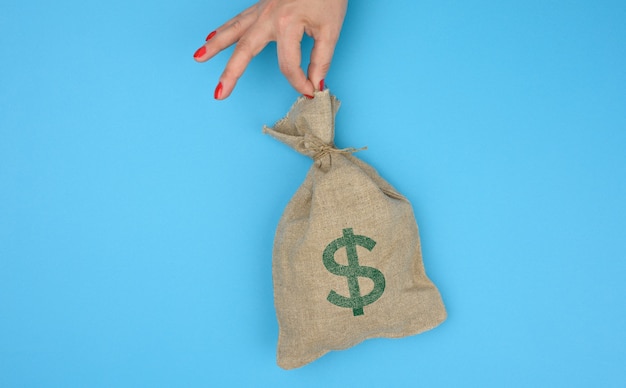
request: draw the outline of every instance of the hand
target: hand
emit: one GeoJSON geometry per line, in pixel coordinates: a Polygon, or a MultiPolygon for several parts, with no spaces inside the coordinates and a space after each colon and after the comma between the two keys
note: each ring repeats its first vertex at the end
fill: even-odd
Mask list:
{"type": "Polygon", "coordinates": [[[346,12],[348,0],[261,0],[256,4],[251,6],[207,36],[206,44],[198,49],[194,55],[196,61],[205,62],[236,42],[236,47],[221,76],[214,95],[216,99],[225,99],[231,94],[238,80],[251,60],[256,55],[271,41],[277,41],[277,52],[280,70],[290,83],[298,92],[311,97],[315,90],[323,89],[324,79],[328,71],[346,12]],[[301,48],[300,43],[305,33],[314,39],[314,45],[311,53],[307,79],[301,68],[301,48]]]}

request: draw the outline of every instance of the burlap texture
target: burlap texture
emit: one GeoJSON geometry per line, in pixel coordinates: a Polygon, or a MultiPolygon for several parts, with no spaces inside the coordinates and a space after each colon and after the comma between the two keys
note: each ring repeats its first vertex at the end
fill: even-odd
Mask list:
{"type": "Polygon", "coordinates": [[[337,150],[334,146],[334,119],[340,102],[326,90],[315,94],[315,99],[299,98],[286,117],[275,124],[273,128],[263,127],[265,132],[315,160],[303,183],[285,209],[276,231],[273,254],[273,273],[275,304],[279,326],[277,362],[280,367],[290,369],[305,365],[330,351],[348,348],[368,338],[379,337],[395,338],[416,334],[433,328],[446,319],[446,312],[438,290],[425,274],[417,226],[410,203],[368,165],[351,154],[355,149],[337,150]]]}

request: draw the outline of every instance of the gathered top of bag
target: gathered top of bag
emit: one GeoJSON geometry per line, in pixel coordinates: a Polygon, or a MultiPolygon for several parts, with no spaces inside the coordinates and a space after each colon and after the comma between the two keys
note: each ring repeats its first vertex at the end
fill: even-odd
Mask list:
{"type": "Polygon", "coordinates": [[[366,149],[366,147],[358,148],[345,148],[339,149],[335,147],[334,142],[335,116],[340,106],[340,101],[327,90],[320,92],[316,92],[316,98],[310,99],[301,96],[292,107],[287,116],[276,123],[273,128],[265,126],[263,132],[286,144],[300,153],[314,159],[317,167],[326,172],[332,163],[332,154],[349,154],[366,149]]]}

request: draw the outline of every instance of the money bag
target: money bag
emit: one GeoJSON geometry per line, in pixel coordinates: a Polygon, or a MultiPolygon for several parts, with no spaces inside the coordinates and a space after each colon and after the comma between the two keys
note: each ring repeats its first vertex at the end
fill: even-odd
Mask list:
{"type": "Polygon", "coordinates": [[[315,93],[314,99],[299,97],[287,115],[272,127],[264,127],[264,132],[311,158],[314,162],[302,184],[286,207],[278,225],[274,241],[272,270],[273,274],[275,305],[279,328],[277,364],[284,369],[298,368],[333,350],[346,349],[368,338],[381,337],[395,338],[417,334],[435,327],[445,320],[446,313],[439,291],[425,274],[417,225],[410,202],[388,183],[370,166],[353,155],[355,149],[339,149],[334,146],[335,116],[341,103],[327,90],[315,93]]]}

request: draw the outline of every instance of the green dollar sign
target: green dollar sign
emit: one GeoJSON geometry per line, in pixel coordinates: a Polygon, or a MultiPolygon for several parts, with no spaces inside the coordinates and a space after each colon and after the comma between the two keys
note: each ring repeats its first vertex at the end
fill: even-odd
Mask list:
{"type": "Polygon", "coordinates": [[[343,230],[343,237],[337,239],[331,242],[325,249],[323,255],[323,262],[327,270],[333,274],[347,277],[350,295],[350,297],[345,297],[331,290],[327,298],[329,302],[340,307],[352,308],[354,316],[364,315],[363,307],[374,302],[383,294],[385,287],[385,279],[382,273],[377,269],[370,267],[359,265],[356,247],[358,245],[364,247],[371,252],[377,242],[368,237],[360,235],[353,235],[353,228],[347,228],[343,230]],[[374,283],[374,288],[368,295],[361,296],[358,277],[366,277],[371,279],[374,283]],[[335,252],[344,247],[346,248],[348,261],[348,265],[344,266],[337,263],[334,258],[335,252]]]}

